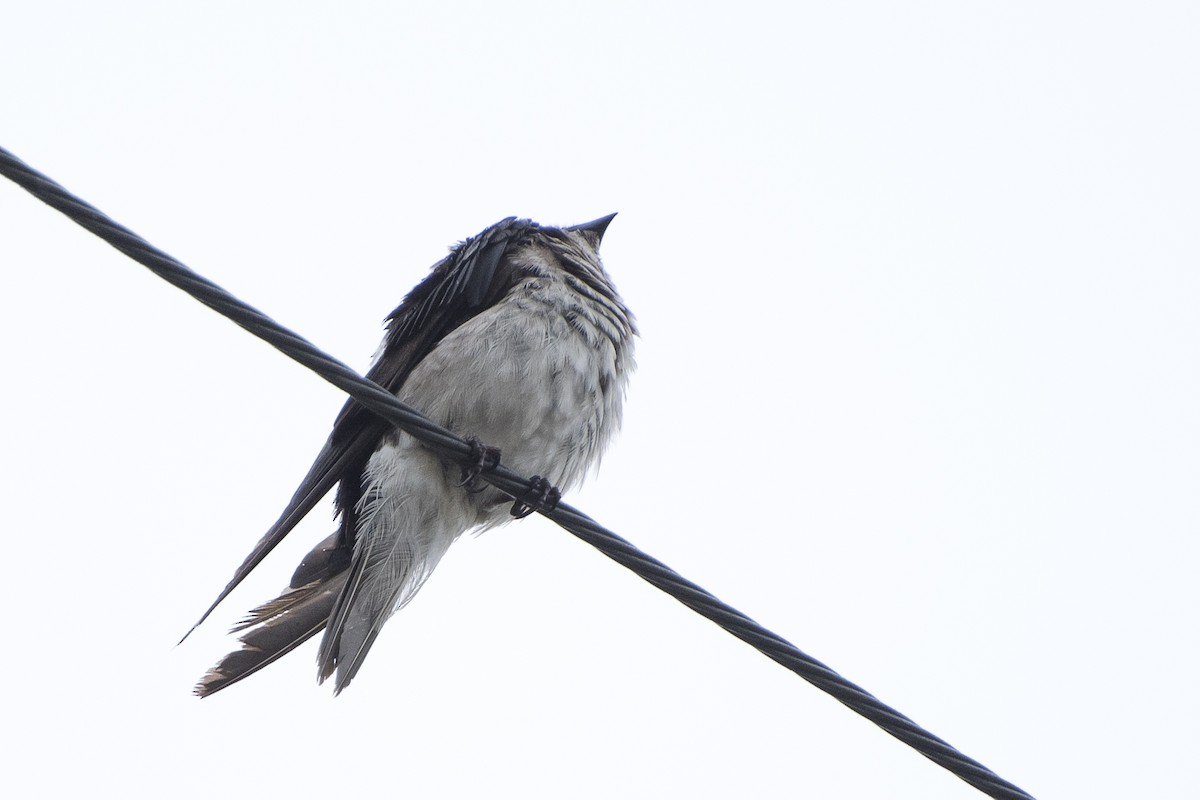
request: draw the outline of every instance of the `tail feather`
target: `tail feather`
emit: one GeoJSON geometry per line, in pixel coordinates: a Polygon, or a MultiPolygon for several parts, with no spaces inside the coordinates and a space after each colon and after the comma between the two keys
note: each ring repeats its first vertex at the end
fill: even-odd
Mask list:
{"type": "Polygon", "coordinates": [[[254,609],[234,627],[234,631],[248,631],[239,638],[242,647],[226,656],[203,676],[193,690],[197,696],[206,697],[258,671],[291,651],[325,628],[336,600],[346,582],[347,570],[288,590],[279,597],[254,609]]]}
{"type": "Polygon", "coordinates": [[[319,682],[323,682],[336,673],[334,693],[339,695],[355,677],[386,621],[415,596],[454,540],[457,531],[469,526],[447,526],[445,515],[437,521],[442,525],[425,524],[415,533],[406,532],[397,536],[369,536],[374,528],[368,524],[366,538],[361,540],[347,575],[345,586],[331,610],[329,624],[318,651],[319,682]]]}

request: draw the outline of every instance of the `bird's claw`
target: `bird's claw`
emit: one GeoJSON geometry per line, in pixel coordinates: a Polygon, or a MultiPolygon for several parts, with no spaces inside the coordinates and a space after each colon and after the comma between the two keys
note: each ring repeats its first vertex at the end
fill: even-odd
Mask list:
{"type": "Polygon", "coordinates": [[[482,490],[485,486],[477,479],[481,473],[492,470],[499,465],[501,457],[501,451],[497,448],[484,445],[477,437],[469,437],[467,441],[471,448],[469,459],[462,468],[462,479],[459,485],[471,493],[476,493],[482,490]]]}
{"type": "Polygon", "coordinates": [[[512,516],[518,519],[524,518],[536,511],[551,511],[556,508],[561,498],[561,492],[547,480],[539,476],[533,476],[530,480],[531,486],[529,491],[522,497],[515,500],[510,512],[512,516]]]}

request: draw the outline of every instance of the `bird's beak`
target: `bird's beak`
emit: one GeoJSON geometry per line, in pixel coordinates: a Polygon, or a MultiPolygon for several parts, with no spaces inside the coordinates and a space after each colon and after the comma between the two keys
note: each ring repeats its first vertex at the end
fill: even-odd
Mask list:
{"type": "Polygon", "coordinates": [[[617,214],[614,213],[589,222],[567,227],[565,230],[570,231],[577,231],[592,234],[596,240],[596,244],[599,244],[608,226],[617,214]]]}

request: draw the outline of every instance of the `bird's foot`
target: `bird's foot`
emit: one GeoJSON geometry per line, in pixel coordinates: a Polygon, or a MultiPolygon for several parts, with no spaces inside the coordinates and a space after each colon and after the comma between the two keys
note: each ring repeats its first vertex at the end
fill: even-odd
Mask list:
{"type": "Polygon", "coordinates": [[[524,518],[536,511],[551,511],[556,508],[561,498],[561,492],[542,476],[534,476],[530,479],[532,488],[522,497],[515,500],[510,512],[514,518],[520,519],[524,518]]]}
{"type": "Polygon", "coordinates": [[[467,462],[462,468],[462,479],[459,485],[471,493],[477,493],[485,488],[485,484],[478,480],[480,474],[493,469],[500,464],[501,451],[497,448],[484,445],[477,437],[468,437],[467,441],[471,448],[471,453],[467,462]]]}

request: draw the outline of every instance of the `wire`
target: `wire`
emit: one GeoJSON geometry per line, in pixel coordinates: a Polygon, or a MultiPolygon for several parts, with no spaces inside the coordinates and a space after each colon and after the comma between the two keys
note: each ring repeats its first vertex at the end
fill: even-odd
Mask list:
{"type": "MultiPolygon", "coordinates": [[[[407,406],[383,388],[359,376],[351,368],[196,273],[30,167],[0,147],[0,173],[181,290],[310,369],[367,408],[449,458],[464,461],[473,451],[468,443],[407,406]]],[[[539,511],[599,551],[801,677],[992,798],[1032,800],[1032,796],[1007,781],[789,643],[569,505],[560,504],[552,510],[539,511]]],[[[531,491],[530,481],[501,465],[479,476],[514,498],[524,496],[531,491]]]]}

